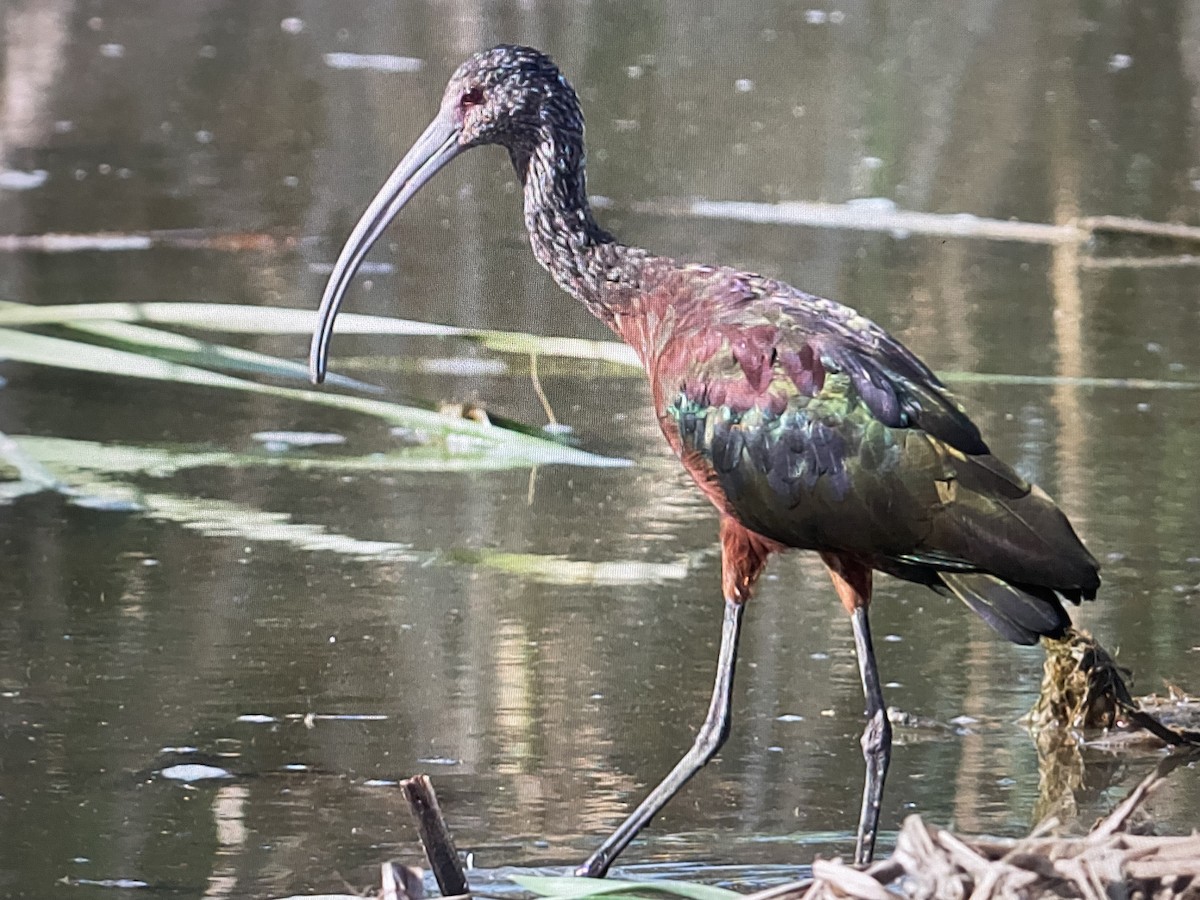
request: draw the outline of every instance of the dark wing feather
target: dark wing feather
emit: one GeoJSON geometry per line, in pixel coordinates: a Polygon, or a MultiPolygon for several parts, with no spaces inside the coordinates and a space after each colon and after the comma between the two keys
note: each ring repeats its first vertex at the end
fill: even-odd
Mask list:
{"type": "Polygon", "coordinates": [[[675,419],[682,449],[706,460],[730,510],[750,529],[788,546],[854,554],[883,570],[956,595],[1007,638],[1026,644],[1041,634],[1058,634],[1068,620],[1057,595],[1073,600],[1094,595],[1099,582],[1097,565],[1051,499],[994,456],[955,397],[915,355],[881,328],[850,309],[770,281],[740,275],[724,284],[736,286],[738,301],[714,305],[721,315],[672,351],[678,392],[666,411],[675,419]]]}
{"type": "Polygon", "coordinates": [[[1030,645],[1035,644],[1040,636],[1061,637],[1072,622],[1054,592],[1048,589],[1034,586],[1013,584],[993,575],[981,572],[967,574],[942,572],[939,577],[949,589],[999,633],[1014,643],[1030,645]]]}
{"type": "Polygon", "coordinates": [[[847,307],[782,286],[785,291],[780,305],[792,324],[782,332],[792,331],[791,338],[809,341],[818,347],[825,365],[848,375],[861,400],[880,423],[897,428],[916,427],[964,453],[985,454],[990,452],[978,429],[952,394],[928,367],[906,347],[878,325],[847,307]]]}

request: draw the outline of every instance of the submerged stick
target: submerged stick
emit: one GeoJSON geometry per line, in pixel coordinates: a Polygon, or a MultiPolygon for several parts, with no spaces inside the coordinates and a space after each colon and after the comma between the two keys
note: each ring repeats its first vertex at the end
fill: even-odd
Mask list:
{"type": "Polygon", "coordinates": [[[444,897],[460,896],[470,894],[467,879],[451,835],[444,819],[429,777],[423,774],[401,781],[400,787],[418,824],[419,835],[432,871],[444,897]]]}

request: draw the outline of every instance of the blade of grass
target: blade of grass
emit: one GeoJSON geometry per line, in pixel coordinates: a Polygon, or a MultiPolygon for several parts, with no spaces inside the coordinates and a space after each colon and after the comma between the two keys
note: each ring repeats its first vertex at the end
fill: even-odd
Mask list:
{"type": "MultiPolygon", "coordinates": [[[[172,326],[228,333],[310,335],[316,323],[315,311],[307,309],[182,302],[112,303],[35,306],[9,302],[0,305],[0,326],[9,327],[56,324],[100,320],[172,326]]],[[[575,338],[546,337],[519,332],[463,328],[389,317],[342,313],[337,320],[337,334],[345,335],[456,337],[473,341],[499,352],[556,356],[607,361],[635,367],[641,365],[632,349],[614,341],[593,341],[575,338]]]]}
{"type": "MultiPolygon", "coordinates": [[[[264,335],[311,334],[316,322],[316,311],[312,309],[173,301],[134,303],[111,302],[38,306],[8,301],[0,304],[0,327],[55,324],[91,320],[100,320],[194,328],[199,330],[264,335]]],[[[394,318],[343,312],[338,318],[338,333],[415,336],[461,336],[465,330],[456,327],[394,318]]]]}
{"type": "MultiPolygon", "coordinates": [[[[150,323],[230,333],[309,335],[315,323],[315,312],[306,309],[183,302],[107,303],[49,306],[36,306],[0,301],[0,326],[48,325],[95,320],[150,323]]],[[[344,313],[339,316],[337,334],[369,336],[417,336],[452,337],[472,341],[497,352],[600,361],[635,368],[641,368],[634,350],[618,342],[542,336],[527,333],[457,327],[389,317],[344,313]]],[[[946,382],[1027,385],[1066,385],[1101,388],[1163,390],[1200,390],[1200,382],[1135,378],[960,372],[946,372],[939,375],[946,382]]]]}
{"type": "Polygon", "coordinates": [[[327,471],[347,474],[356,473],[436,472],[443,473],[483,471],[522,467],[525,463],[517,457],[489,454],[485,447],[472,454],[471,446],[413,446],[382,453],[369,453],[361,456],[311,455],[299,451],[276,453],[265,450],[234,452],[207,448],[115,445],[83,440],[37,436],[19,436],[14,439],[28,456],[58,471],[87,471],[126,475],[141,474],[163,477],[184,471],[208,467],[233,469],[255,467],[282,468],[295,471],[327,471]]]}
{"type": "Polygon", "coordinates": [[[263,384],[130,352],[0,327],[0,356],[24,362],[103,374],[142,378],[186,385],[233,390],[298,401],[371,416],[393,425],[455,441],[457,447],[488,447],[492,453],[530,464],[554,463],[601,467],[630,465],[627,460],[609,458],[568,447],[554,441],[467,419],[454,418],[431,411],[374,399],[263,384]]]}
{"type": "MultiPolygon", "coordinates": [[[[246,373],[283,380],[308,382],[308,368],[303,364],[244,349],[204,341],[178,334],[144,326],[112,321],[71,321],[63,323],[65,327],[102,338],[139,352],[147,352],[157,357],[189,365],[246,373]]],[[[331,385],[376,394],[384,392],[380,387],[330,372],[326,382],[331,385]]]]}

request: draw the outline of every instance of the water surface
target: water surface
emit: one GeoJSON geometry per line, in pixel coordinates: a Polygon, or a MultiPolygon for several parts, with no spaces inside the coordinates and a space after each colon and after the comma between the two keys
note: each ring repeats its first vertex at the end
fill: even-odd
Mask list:
{"type": "MultiPolygon", "coordinates": [[[[603,221],[624,238],[682,258],[737,263],[853,304],[902,337],[954,384],[996,451],[1056,496],[1105,567],[1104,592],[1077,616],[1153,691],[1166,679],[1200,690],[1200,390],[1155,387],[1160,381],[1200,384],[1200,313],[1195,266],[1095,265],[1089,260],[1168,252],[1146,241],[1073,248],[703,220],[636,211],[640,200],[831,201],[883,196],[900,208],[1062,224],[1079,215],[1112,214],[1195,223],[1200,216],[1200,6],[1181,2],[1103,4],[1075,12],[1037,2],[760,4],[695,8],[685,3],[121,3],[17,0],[7,5],[0,162],[0,234],[131,232],[174,229],[267,233],[279,239],[259,251],[189,248],[0,255],[0,297],[39,304],[163,299],[315,307],[326,267],[353,219],[435,109],[446,76],[466,53],[505,39],[547,48],[579,87],[588,120],[592,191],[610,201],[603,221]],[[1063,376],[1058,383],[1005,382],[993,376],[1063,376]],[[1144,379],[1135,386],[1073,383],[1079,378],[1144,379]]],[[[81,508],[47,493],[0,505],[0,894],[97,896],[266,897],[371,885],[381,859],[421,862],[414,829],[393,781],[428,770],[462,847],[480,868],[576,864],[686,748],[707,704],[721,616],[714,517],[661,442],[642,380],[607,366],[542,364],[546,399],[589,451],[633,460],[632,468],[548,467],[467,473],[343,472],[221,465],[127,476],[145,511],[81,508]],[[232,777],[185,785],[160,773],[178,763],[222,766],[232,777]],[[311,549],[303,526],[345,539],[340,549],[311,549]]],[[[861,783],[861,699],[849,626],[816,559],[799,555],[774,562],[747,617],[733,733],[725,749],[622,859],[629,864],[700,862],[767,879],[851,847],[861,783]]],[[[882,817],[889,835],[910,812],[970,832],[1021,835],[1040,809],[1037,750],[1015,720],[1036,697],[1042,653],[1005,644],[959,606],[914,586],[883,579],[872,615],[889,704],[955,728],[900,729],[882,817]]],[[[499,150],[460,159],[406,210],[348,300],[352,309],[462,325],[607,339],[609,335],[535,266],[521,230],[515,179],[499,150]]],[[[337,432],[353,453],[387,449],[393,440],[376,422],[277,400],[4,363],[0,431],[138,446],[195,445],[239,452],[261,431],[337,432]]],[[[462,342],[340,337],[333,366],[404,397],[477,402],[526,423],[546,421],[523,358],[489,353],[462,342]],[[396,360],[455,361],[434,373],[396,360]]],[[[1093,762],[1065,808],[1068,828],[1083,829],[1154,764],[1152,756],[1093,762]]],[[[1151,803],[1162,831],[1188,830],[1200,815],[1195,772],[1181,770],[1151,803]]],[[[301,359],[303,339],[245,339],[255,349],[301,359]]]]}

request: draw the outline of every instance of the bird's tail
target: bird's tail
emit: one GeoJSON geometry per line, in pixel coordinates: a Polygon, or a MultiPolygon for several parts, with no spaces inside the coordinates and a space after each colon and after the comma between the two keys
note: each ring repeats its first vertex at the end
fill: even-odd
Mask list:
{"type": "Polygon", "coordinates": [[[1056,593],[1048,588],[1012,584],[988,573],[940,571],[937,576],[945,586],[1002,636],[1015,643],[1025,645],[1035,645],[1042,636],[1060,638],[1070,626],[1071,621],[1056,593]]]}

